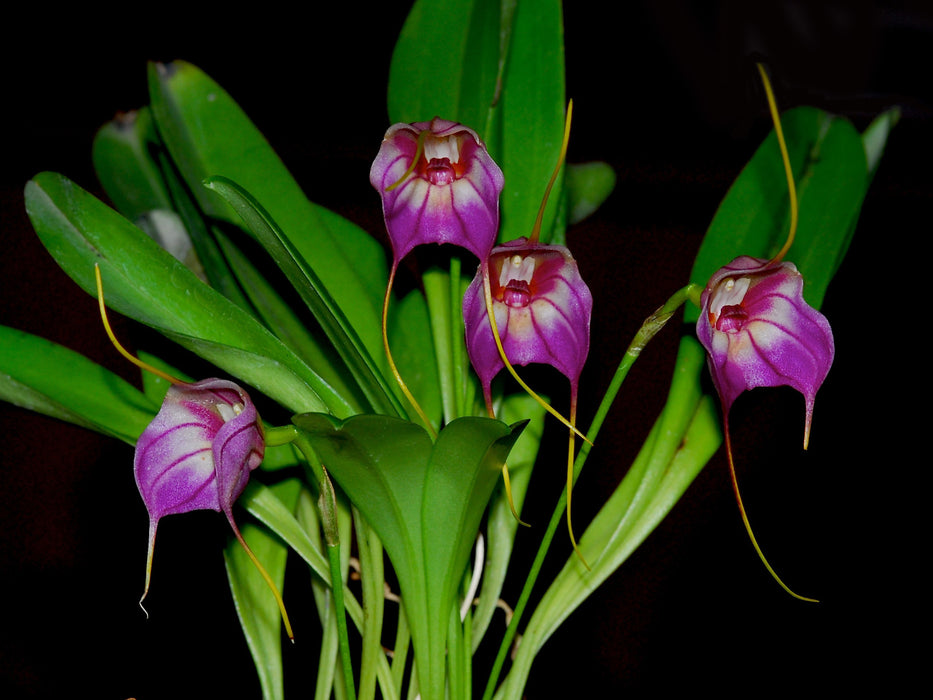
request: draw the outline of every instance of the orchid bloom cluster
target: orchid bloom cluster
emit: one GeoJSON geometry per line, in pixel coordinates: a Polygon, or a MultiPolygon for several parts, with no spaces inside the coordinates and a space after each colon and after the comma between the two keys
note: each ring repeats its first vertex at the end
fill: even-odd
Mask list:
{"type": "MultiPolygon", "coordinates": [[[[728,420],[740,395],[758,387],[790,386],[804,397],[804,449],[809,442],[816,395],[834,362],[834,339],[828,320],[804,299],[804,277],[819,299],[843,255],[894,113],[883,114],[863,135],[839,118],[808,107],[787,114],[791,149],[798,164],[829,133],[839,141],[808,162],[799,234],[794,176],[767,77],[762,74],[788,184],[791,223],[784,246],[772,255],[785,232],[779,212],[785,206],[770,134],[726,196],[697,254],[691,277],[637,329],[583,433],[577,427],[580,380],[588,357],[594,298],[570,249],[551,238],[543,220],[550,191],[564,173],[554,232],[605,202],[616,181],[611,167],[565,167],[573,103],[565,103],[561,3],[541,3],[530,26],[527,13],[504,13],[498,3],[477,3],[467,27],[446,26],[470,52],[438,52],[416,32],[403,31],[393,61],[388,124],[368,175],[380,200],[391,255],[376,236],[310,200],[229,94],[191,64],[151,65],[149,109],[98,134],[94,163],[112,207],[57,173],[40,173],[26,185],[26,207],[37,234],[58,263],[84,290],[93,293],[93,268],[104,329],[122,356],[166,383],[145,382],[140,390],[90,362],[69,374],[35,371],[39,352],[51,368],[77,366],[73,356],[39,338],[0,327],[0,395],[134,444],[136,483],[149,519],[143,603],[150,589],[156,532],[163,517],[204,509],[224,513],[235,537],[226,551],[227,576],[265,697],[283,696],[281,632],[294,636],[279,589],[292,560],[308,567],[324,635],[318,694],[355,698],[405,696],[436,700],[474,697],[473,655],[502,605],[506,581],[525,576],[485,682],[484,700],[521,698],[532,661],[553,632],[653,531],[724,443],[740,515],[760,559],[788,593],[755,541],[736,482],[728,420]],[[650,340],[689,301],[697,325],[682,330],[665,403],[629,468],[577,540],[571,518],[572,487],[629,370],[650,340]],[[547,412],[567,430],[566,480],[528,571],[516,571],[511,558],[530,475],[538,459],[547,412]],[[217,366],[217,376],[184,382],[132,356],[114,337],[104,308],[102,272],[112,307],[217,366]],[[449,271],[432,264],[389,316],[396,275],[406,257],[431,243],[449,255],[449,271]],[[147,235],[153,212],[178,214],[174,227],[198,244],[197,264],[177,259],[147,235]],[[545,364],[569,383],[568,411],[558,411],[525,382],[518,369],[545,364]],[[573,552],[539,596],[532,596],[555,533],[565,521],[573,552]],[[239,507],[256,520],[255,555],[233,516],[239,507]],[[263,422],[256,406],[276,405],[288,418],[284,427],[263,422]],[[383,645],[392,635],[382,608],[400,602],[392,654],[383,645]],[[547,178],[562,121],[564,137],[533,226],[539,186],[547,178]],[[474,41],[488,21],[502,23],[502,42],[474,41]],[[359,631],[360,655],[351,654],[348,621],[359,631]],[[701,384],[708,372],[721,408],[701,384]],[[540,92],[508,87],[543,80],[540,92]],[[253,250],[275,265],[252,265],[253,250]],[[406,360],[395,365],[390,339],[406,360]],[[472,70],[477,80],[449,80],[472,70]],[[821,257],[807,256],[818,238],[821,257]]],[[[411,26],[430,32],[450,15],[445,3],[416,3],[411,26]]],[[[165,356],[152,364],[168,368],[175,360],[165,356]]]]}

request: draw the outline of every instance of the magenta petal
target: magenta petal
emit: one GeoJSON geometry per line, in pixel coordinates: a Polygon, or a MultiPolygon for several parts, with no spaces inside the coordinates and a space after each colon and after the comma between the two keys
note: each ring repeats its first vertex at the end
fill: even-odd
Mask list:
{"type": "Polygon", "coordinates": [[[803,277],[791,262],[772,264],[765,260],[742,256],[719,270],[711,279],[702,295],[702,312],[697,324],[698,338],[707,350],[709,367],[726,415],[737,397],[743,392],[758,387],[790,386],[803,394],[806,404],[806,429],[808,433],[816,393],[827,375],[834,357],[834,343],[831,329],[825,317],[803,300],[803,277]]]}
{"type": "Polygon", "coordinates": [[[379,152],[371,167],[370,180],[382,198],[385,221],[396,263],[417,246],[428,243],[457,245],[484,259],[494,244],[498,231],[498,199],[504,184],[502,172],[489,155],[476,132],[455,122],[436,118],[431,121],[411,124],[396,124],[388,129],[379,152]]]}
{"type": "MultiPolygon", "coordinates": [[[[565,246],[529,244],[525,238],[493,248],[488,258],[488,271],[497,327],[506,356],[513,365],[536,363],[551,365],[566,376],[575,389],[588,354],[592,297],[569,250],[565,246]]],[[[483,290],[483,265],[464,295],[463,310],[467,350],[472,363],[486,391],[497,373],[504,368],[488,319],[483,290]]]]}
{"type": "Polygon", "coordinates": [[[137,441],[134,465],[137,484],[151,518],[156,521],[163,516],[201,509],[228,510],[247,483],[250,471],[261,462],[264,451],[262,429],[254,406],[246,393],[231,381],[209,379],[193,384],[173,385],[168,391],[159,412],[137,441]]]}

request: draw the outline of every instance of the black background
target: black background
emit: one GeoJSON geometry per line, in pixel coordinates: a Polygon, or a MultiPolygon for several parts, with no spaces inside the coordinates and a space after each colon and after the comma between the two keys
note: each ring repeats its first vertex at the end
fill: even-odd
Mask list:
{"type": "MultiPolygon", "coordinates": [[[[809,103],[845,115],[861,129],[884,108],[897,105],[904,111],[867,199],[849,255],[822,308],[834,326],[837,360],[817,399],[810,450],[801,452],[802,400],[790,390],[761,390],[742,396],[732,412],[739,476],[755,530],[772,563],[792,587],[824,601],[815,606],[790,599],[767,575],[749,544],[736,509],[722,453],[710,463],[671,514],[622,568],[571,617],[540,654],[527,689],[529,699],[575,694],[596,697],[702,690],[732,696],[778,691],[844,693],[877,685],[895,695],[919,671],[912,628],[923,634],[928,615],[914,562],[924,558],[926,441],[916,428],[929,416],[927,371],[920,353],[927,323],[931,184],[930,53],[933,19],[924,2],[780,2],[752,11],[743,2],[665,2],[571,3],[565,8],[568,94],[576,102],[569,160],[607,159],[617,169],[618,186],[602,210],[570,232],[569,243],[594,294],[593,349],[581,383],[581,423],[585,425],[630,338],[646,315],[686,279],[694,253],[718,203],[770,126],[753,61],[768,62],[781,109],[809,103]]],[[[388,59],[408,3],[373,8],[339,4],[300,16],[271,4],[241,12],[212,4],[215,20],[190,5],[70,17],[66,11],[10,19],[4,49],[0,321],[63,342],[131,378],[135,373],[114,352],[100,328],[94,300],[77,292],[33,236],[22,207],[22,186],[36,171],[56,170],[99,193],[89,160],[93,132],[116,113],[146,103],[146,60],[186,59],[200,66],[230,92],[263,131],[311,197],[376,231],[382,227],[378,199],[367,183],[368,168],[387,124],[384,104],[388,59]]],[[[220,550],[228,526],[216,513],[191,513],[161,523],[147,620],[137,605],[143,579],[146,515],[132,479],[132,448],[2,403],[0,423],[0,696],[7,698],[254,698],[260,694],[227,590],[220,550]]],[[[670,327],[658,337],[633,370],[575,492],[575,519],[579,532],[623,474],[663,400],[678,332],[670,327]]],[[[290,698],[309,692],[318,628],[295,601],[297,643],[288,652],[290,698]]],[[[561,465],[544,461],[532,486],[527,517],[540,531],[561,487],[561,465]]],[[[519,536],[516,560],[531,561],[534,529],[519,536]]],[[[142,330],[116,319],[129,342],[148,338],[142,330]]],[[[546,574],[570,550],[559,537],[546,574]]],[[[513,603],[521,581],[515,579],[505,592],[513,603]]]]}

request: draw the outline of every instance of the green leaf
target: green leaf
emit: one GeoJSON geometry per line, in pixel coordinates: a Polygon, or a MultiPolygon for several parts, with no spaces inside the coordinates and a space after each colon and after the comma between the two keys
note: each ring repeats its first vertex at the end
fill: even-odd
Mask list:
{"type": "Polygon", "coordinates": [[[257,318],[285,344],[292,350],[348,403],[353,413],[362,412],[367,402],[359,387],[348,374],[344,362],[310,316],[305,314],[299,318],[298,309],[291,307],[279,291],[254,264],[247,253],[239,247],[223,232],[217,231],[217,241],[232,271],[248,299],[257,318]]]}
{"type": "Polygon", "coordinates": [[[900,110],[892,107],[875,118],[863,133],[862,137],[866,152],[869,179],[872,179],[879,165],[891,131],[900,119],[900,110]]]}
{"type": "Polygon", "coordinates": [[[208,188],[219,193],[232,205],[286,276],[313,314],[375,411],[404,415],[404,411],[389,388],[383,375],[363,344],[359,335],[311,267],[260,203],[248,192],[228,178],[218,176],[208,180],[208,188]]]}
{"type": "Polygon", "coordinates": [[[389,329],[389,342],[398,369],[406,384],[434,425],[440,425],[442,411],[438,367],[433,345],[425,340],[431,337],[431,324],[425,299],[420,290],[413,290],[404,297],[390,310],[389,329]]]}
{"type": "MultiPolygon", "coordinates": [[[[228,579],[239,619],[258,674],[264,700],[284,700],[284,678],[281,647],[281,618],[278,605],[267,584],[239,542],[232,538],[224,550],[224,557],[228,579]]],[[[283,589],[288,548],[265,528],[247,522],[240,529],[244,538],[279,590],[283,589]]],[[[272,487],[275,496],[287,508],[294,510],[301,485],[298,479],[290,479],[272,487]]]]}
{"type": "Polygon", "coordinates": [[[616,174],[609,164],[602,162],[589,162],[580,164],[569,164],[566,173],[566,186],[568,202],[568,223],[573,224],[581,221],[596,211],[604,202],[614,189],[616,181],[616,174]]]}
{"type": "MultiPolygon", "coordinates": [[[[815,308],[819,308],[831,277],[845,253],[867,188],[867,160],[861,138],[850,122],[810,107],[800,107],[784,113],[781,119],[798,194],[799,222],[794,244],[784,259],[795,263],[805,278],[805,298],[815,308]]],[[[745,166],[721,203],[705,237],[691,274],[691,281],[702,287],[718,269],[741,254],[767,258],[776,254],[785,241],[789,226],[789,208],[786,177],[776,138],[773,130],[745,166]]],[[[692,306],[687,310],[688,320],[696,320],[698,311],[692,306]]]]}
{"type": "Polygon", "coordinates": [[[94,265],[100,265],[108,307],[152,327],[236,377],[263,392],[290,409],[341,410],[344,401],[284,345],[250,315],[205,284],[135,226],[74,183],[55,173],[41,173],[27,184],[25,194],[27,212],[40,239],[65,272],[86,292],[96,296],[94,265]]]}
{"type": "MultiPolygon", "coordinates": [[[[473,651],[477,649],[498,606],[512,554],[518,523],[509,505],[503,482],[500,481],[490,500],[487,518],[486,558],[481,585],[473,617],[472,641],[473,651]]],[[[511,450],[508,462],[511,490],[514,507],[520,516],[544,432],[545,409],[525,392],[506,395],[497,414],[504,421],[509,423],[523,419],[529,422],[511,450]]]]}
{"type": "Polygon", "coordinates": [[[454,609],[456,590],[464,573],[485,507],[510,449],[524,425],[509,426],[488,418],[461,418],[444,427],[433,445],[427,431],[415,424],[387,416],[359,415],[342,422],[321,414],[303,414],[292,419],[319,458],[382,540],[397,575],[417,656],[421,695],[428,700],[443,697],[448,614],[454,609]]]}
{"type": "Polygon", "coordinates": [[[390,66],[388,88],[388,111],[391,123],[428,121],[436,116],[456,121],[472,128],[481,135],[485,134],[488,114],[496,93],[496,81],[500,64],[500,3],[489,0],[454,0],[447,2],[432,0],[418,0],[412,7],[396,43],[390,66]]]}
{"type": "Polygon", "coordinates": [[[92,161],[99,180],[114,207],[133,222],[153,210],[173,210],[172,200],[159,164],[152,155],[153,151],[160,149],[161,145],[154,127],[151,111],[147,108],[143,108],[119,117],[104,125],[96,134],[92,146],[92,161]]]}
{"type": "Polygon", "coordinates": [[[207,217],[240,227],[241,223],[236,211],[216,193],[204,188],[201,183],[209,177],[222,176],[234,181],[260,201],[300,254],[310,265],[360,336],[366,348],[376,358],[382,346],[380,328],[382,295],[387,281],[387,266],[384,251],[377,241],[353,223],[326,209],[309,201],[268,142],[226,91],[202,71],[187,62],[179,61],[168,65],[151,64],[149,74],[151,105],[160,134],[201,209],[207,217]]]}
{"type": "Polygon", "coordinates": [[[21,407],[89,428],[133,444],[158,410],[158,404],[150,400],[140,391],[117,375],[80,354],[46,339],[5,326],[0,326],[0,398],[21,407]]]}
{"type": "MultiPolygon", "coordinates": [[[[517,4],[500,108],[501,149],[493,153],[507,178],[501,200],[501,219],[500,242],[531,235],[549,181],[558,162],[563,139],[566,108],[562,9],[560,0],[538,0],[517,4]]],[[[561,210],[563,181],[562,175],[555,184],[548,201],[540,232],[541,242],[562,242],[564,233],[564,216],[561,210]]]]}
{"type": "Polygon", "coordinates": [[[542,597],[526,627],[509,673],[496,697],[513,700],[520,699],[533,661],[545,642],[568,616],[614,571],[620,566],[666,516],[721,443],[718,409],[715,402],[701,391],[700,375],[705,365],[705,351],[694,338],[684,337],[681,344],[681,371],[675,373],[667,403],[626,476],[590,523],[579,541],[579,547],[591,570],[585,571],[576,554],[571,554],[542,597]]]}

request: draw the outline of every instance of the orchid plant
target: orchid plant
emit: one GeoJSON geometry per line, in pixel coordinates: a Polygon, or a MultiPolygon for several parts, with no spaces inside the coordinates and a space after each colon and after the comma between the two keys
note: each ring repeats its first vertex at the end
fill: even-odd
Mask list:
{"type": "Polygon", "coordinates": [[[103,329],[142,373],[138,389],[66,348],[11,328],[0,328],[0,397],[136,445],[136,482],[151,519],[144,591],[159,583],[152,556],[159,519],[201,508],[221,511],[236,535],[224,554],[230,588],[265,698],[284,697],[282,640],[320,634],[316,697],[520,698],[538,652],[558,627],[646,539],[728,437],[728,412],[740,392],[788,384],[805,397],[805,437],[809,434],[814,398],[832,363],[834,348],[829,322],[818,311],[828,284],[842,261],[896,112],[883,113],[861,134],[845,119],[803,106],[779,115],[762,71],[775,125],[723,199],[681,289],[655,290],[657,309],[620,353],[618,368],[588,426],[577,425],[577,392],[590,345],[590,319],[599,310],[567,246],[566,229],[607,197],[614,179],[607,165],[565,163],[573,123],[564,83],[561,4],[548,0],[529,5],[487,0],[418,0],[399,37],[390,68],[387,132],[374,135],[369,197],[381,199],[390,252],[369,232],[308,198],[231,95],[193,64],[150,64],[148,105],[101,128],[92,158],[113,209],[61,174],[42,172],[26,185],[27,211],[40,240],[77,285],[100,300],[103,329]],[[629,370],[660,328],[682,314],[685,323],[665,405],[624,478],[590,522],[571,526],[571,493],[629,370]],[[567,431],[566,479],[529,571],[515,571],[512,556],[530,478],[552,479],[551,457],[538,452],[544,430],[567,431]],[[151,327],[216,368],[216,377],[189,378],[190,369],[153,355],[132,356],[109,329],[107,308],[151,327]],[[575,551],[551,581],[537,580],[562,521],[575,551]],[[287,602],[310,594],[321,622],[319,630],[291,628],[287,602]],[[568,380],[566,387],[531,386],[522,375],[528,364],[548,364],[568,380]],[[416,285],[400,293],[394,283],[403,259],[424,252],[416,285]],[[307,590],[283,590],[286,567],[305,567],[312,576],[307,590]],[[507,575],[526,581],[518,601],[500,601],[507,575]],[[491,668],[473,666],[474,653],[484,643],[498,650],[491,668]],[[490,623],[502,603],[511,609],[510,621],[500,636],[490,623]],[[443,51],[434,28],[443,18],[443,51]]]}

